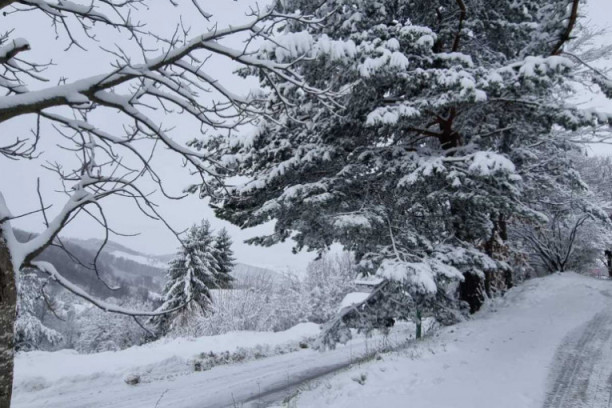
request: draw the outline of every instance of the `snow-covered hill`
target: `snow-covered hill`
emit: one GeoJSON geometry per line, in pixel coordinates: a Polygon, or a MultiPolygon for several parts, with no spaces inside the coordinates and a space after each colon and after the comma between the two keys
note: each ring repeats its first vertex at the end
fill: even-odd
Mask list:
{"type": "MultiPolygon", "coordinates": [[[[153,285],[150,289],[156,291],[161,290],[160,281],[163,281],[168,264],[173,258],[175,254],[156,255],[143,253],[114,242],[110,241],[105,245],[104,255],[106,255],[106,261],[115,266],[116,274],[119,279],[129,279],[133,276],[137,276],[148,275],[154,277],[153,285]],[[134,264],[138,265],[138,268],[133,268],[134,264]]],[[[270,269],[240,263],[236,263],[232,275],[235,280],[234,287],[246,287],[251,286],[253,282],[262,280],[276,283],[280,282],[284,279],[283,275],[270,269]]],[[[101,242],[95,239],[85,240],[78,240],[74,239],[69,241],[74,244],[82,246],[93,254],[97,251],[100,246],[101,242]]]]}
{"type": "Polygon", "coordinates": [[[246,287],[250,287],[259,282],[268,282],[273,284],[282,282],[285,278],[283,275],[270,269],[239,263],[237,263],[231,273],[235,280],[233,286],[237,288],[246,287]]]}

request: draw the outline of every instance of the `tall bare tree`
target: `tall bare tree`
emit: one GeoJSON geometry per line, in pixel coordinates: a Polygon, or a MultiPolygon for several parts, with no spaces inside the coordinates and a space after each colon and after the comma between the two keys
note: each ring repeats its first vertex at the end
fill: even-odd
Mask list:
{"type": "MultiPolygon", "coordinates": [[[[45,152],[48,163],[45,167],[61,180],[66,199],[60,210],[46,206],[39,189],[40,209],[30,213],[9,209],[0,191],[0,374],[0,408],[9,407],[12,391],[16,294],[16,273],[26,267],[38,270],[66,289],[107,311],[133,316],[155,314],[124,309],[95,298],[64,277],[54,265],[35,260],[49,245],[63,246],[59,234],[69,224],[82,217],[91,217],[104,228],[105,237],[98,256],[113,231],[103,209],[110,196],[131,200],[146,215],[163,223],[180,237],[161,216],[147,189],[153,183],[166,198],[175,199],[163,185],[164,179],[153,159],[159,145],[175,155],[177,166],[184,165],[199,179],[185,191],[207,195],[210,180],[222,178],[223,164],[214,161],[202,142],[208,132],[232,135],[241,126],[263,116],[275,120],[293,103],[286,93],[288,83],[294,92],[313,94],[317,101],[330,108],[335,106],[333,92],[313,88],[292,68],[294,61],[261,58],[252,52],[260,41],[273,39],[278,26],[290,20],[321,25],[324,19],[316,19],[300,14],[282,14],[267,8],[251,8],[246,23],[224,27],[196,0],[169,0],[185,16],[199,16],[198,26],[189,27],[183,18],[176,20],[174,31],[166,37],[159,26],[154,29],[137,20],[141,14],[162,3],[144,0],[111,0],[71,2],[59,0],[0,0],[0,8],[8,23],[24,24],[23,14],[44,16],[60,38],[67,42],[70,52],[55,62],[68,68],[80,64],[84,70],[99,72],[99,66],[87,65],[86,51],[89,43],[109,54],[112,62],[105,73],[77,78],[63,78],[54,86],[44,74],[51,64],[35,62],[27,57],[36,51],[35,43],[15,36],[15,31],[0,32],[0,123],[16,120],[31,121],[32,132],[29,136],[15,138],[9,133],[0,134],[0,159],[21,161],[36,158],[40,154],[39,141],[59,148],[45,152]],[[266,85],[257,92],[239,96],[212,74],[211,62],[218,63],[241,66],[244,71],[264,78],[266,85]],[[45,229],[25,243],[16,238],[12,220],[35,213],[44,216],[45,229]],[[192,127],[184,133],[166,123],[166,119],[178,117],[192,127]],[[61,158],[66,149],[71,159],[63,163],[61,158]],[[79,61],[71,60],[80,53],[79,61]]],[[[89,267],[97,273],[97,255],[89,267]]]]}

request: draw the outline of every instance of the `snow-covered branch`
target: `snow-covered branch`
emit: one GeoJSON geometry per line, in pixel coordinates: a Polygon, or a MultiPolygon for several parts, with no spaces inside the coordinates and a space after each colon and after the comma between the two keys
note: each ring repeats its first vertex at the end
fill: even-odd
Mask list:
{"type": "Polygon", "coordinates": [[[51,279],[75,295],[88,301],[104,311],[131,316],[147,316],[151,317],[173,312],[184,308],[187,304],[182,304],[174,309],[160,312],[150,312],[127,309],[111,303],[105,302],[89,294],[84,290],[61,275],[50,262],[36,261],[30,265],[35,269],[50,276],[51,279]]]}

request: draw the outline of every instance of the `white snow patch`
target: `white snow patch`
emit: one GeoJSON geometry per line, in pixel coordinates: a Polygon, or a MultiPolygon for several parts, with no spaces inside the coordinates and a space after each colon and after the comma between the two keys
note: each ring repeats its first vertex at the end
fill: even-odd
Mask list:
{"type": "Polygon", "coordinates": [[[499,172],[514,173],[516,170],[514,165],[510,160],[503,156],[493,152],[476,152],[472,158],[472,162],[469,167],[470,172],[484,176],[489,176],[499,172]]]}
{"type": "Polygon", "coordinates": [[[370,296],[370,293],[364,292],[353,292],[347,294],[343,299],[339,307],[339,311],[340,311],[348,307],[362,303],[370,296]]]}
{"type": "Polygon", "coordinates": [[[366,122],[368,126],[379,124],[392,125],[396,124],[401,118],[405,118],[416,117],[420,115],[419,110],[413,107],[405,105],[396,105],[398,106],[386,107],[380,107],[368,114],[366,122]]]}
{"type": "Polygon", "coordinates": [[[426,293],[436,293],[437,286],[434,280],[435,273],[429,264],[424,262],[415,263],[402,261],[393,259],[388,259],[383,261],[376,273],[377,276],[393,281],[408,283],[417,287],[426,293]]]}
{"type": "Polygon", "coordinates": [[[338,228],[351,228],[349,227],[370,228],[371,224],[369,218],[361,214],[343,214],[343,215],[334,216],[333,225],[338,228]]]}

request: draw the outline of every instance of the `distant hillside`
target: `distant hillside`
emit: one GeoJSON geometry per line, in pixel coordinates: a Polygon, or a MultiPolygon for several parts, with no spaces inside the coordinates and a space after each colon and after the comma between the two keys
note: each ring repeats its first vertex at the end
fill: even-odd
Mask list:
{"type": "MultiPolygon", "coordinates": [[[[139,253],[115,243],[110,242],[98,258],[97,265],[102,281],[97,277],[94,271],[90,269],[99,247],[100,241],[90,240],[61,239],[68,252],[56,246],[49,246],[37,259],[52,263],[65,277],[97,297],[106,298],[110,297],[121,298],[137,295],[144,296],[150,291],[159,292],[163,286],[166,272],[165,264],[161,258],[139,253]],[[104,282],[112,286],[119,286],[118,290],[112,290],[107,287],[104,282]]],[[[28,239],[33,234],[22,231],[17,231],[17,238],[22,241],[28,239]]]]}
{"type": "MultiPolygon", "coordinates": [[[[144,264],[150,265],[157,268],[165,269],[174,255],[173,254],[157,255],[145,254],[110,240],[105,246],[105,252],[109,253],[119,258],[123,258],[144,264]]],[[[96,252],[102,243],[102,241],[98,239],[90,239],[86,240],[76,239],[71,239],[72,242],[96,252]]]]}
{"type": "MultiPolygon", "coordinates": [[[[58,247],[48,247],[37,259],[51,262],[65,277],[95,296],[103,298],[113,297],[118,298],[124,298],[132,296],[146,297],[149,292],[161,293],[164,284],[168,264],[174,255],[152,255],[139,252],[120,244],[111,241],[107,243],[97,262],[98,268],[103,282],[86,266],[91,265],[100,246],[102,241],[95,239],[82,240],[78,239],[62,239],[70,255],[58,247]],[[117,290],[108,289],[104,282],[121,288],[117,290]]],[[[252,287],[255,283],[265,281],[273,283],[283,282],[283,275],[268,269],[238,263],[232,273],[235,279],[234,288],[252,287]]],[[[29,238],[33,234],[22,231],[17,231],[17,238],[22,241],[29,238]]]]}

